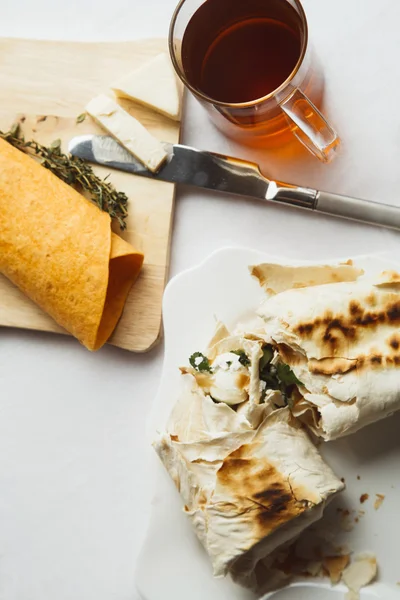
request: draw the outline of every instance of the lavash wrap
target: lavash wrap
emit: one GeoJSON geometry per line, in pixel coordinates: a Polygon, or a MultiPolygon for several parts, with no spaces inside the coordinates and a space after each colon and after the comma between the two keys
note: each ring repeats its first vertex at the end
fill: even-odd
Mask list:
{"type": "Polygon", "coordinates": [[[144,255],[111,231],[110,217],[72,188],[31,158],[0,139],[0,273],[8,278],[57,322],[90,350],[96,350],[106,342],[119,320],[128,294],[142,267],[144,255]]]}
{"type": "Polygon", "coordinates": [[[274,410],[267,394],[265,401],[261,400],[258,370],[262,344],[261,340],[250,340],[230,334],[223,325],[219,325],[215,336],[205,353],[212,364],[218,354],[237,349],[245,349],[252,362],[249,366],[248,399],[236,407],[214,401],[207,392],[208,384],[201,378],[211,376],[206,373],[198,373],[193,369],[183,368],[183,390],[171,414],[165,433],[160,434],[154,444],[155,449],[174,482],[181,495],[185,512],[191,521],[197,535],[210,557],[215,577],[229,574],[241,584],[257,589],[257,566],[261,566],[260,572],[265,573],[264,559],[276,549],[295,537],[306,527],[321,517],[326,503],[344,487],[323,460],[303,429],[292,416],[288,408],[274,410]]]}
{"type": "MultiPolygon", "coordinates": [[[[296,289],[290,289],[292,281],[288,274],[296,268],[274,265],[260,265],[251,269],[269,295],[257,311],[264,323],[264,332],[278,349],[283,361],[289,365],[301,383],[299,390],[302,397],[292,405],[292,412],[316,434],[325,440],[332,440],[352,433],[371,423],[389,415],[400,408],[400,275],[395,272],[385,272],[375,277],[361,276],[362,272],[354,270],[353,282],[350,277],[351,271],[347,271],[345,280],[332,283],[318,282],[318,285],[310,285],[316,268],[302,268],[301,279],[307,283],[304,288],[299,280],[296,289]],[[286,282],[288,289],[281,285],[278,291],[274,285],[278,272],[280,281],[286,282]]],[[[325,267],[326,274],[331,267],[325,267]]]]}

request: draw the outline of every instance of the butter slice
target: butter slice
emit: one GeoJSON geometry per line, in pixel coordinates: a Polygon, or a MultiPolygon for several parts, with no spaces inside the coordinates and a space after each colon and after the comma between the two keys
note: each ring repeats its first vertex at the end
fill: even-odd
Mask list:
{"type": "Polygon", "coordinates": [[[90,101],[86,107],[87,113],[114,137],[120,143],[152,172],[156,172],[165,160],[167,156],[162,144],[154,137],[150,133],[143,125],[123,109],[112,99],[104,95],[99,95],[90,101]]]}
{"type": "Polygon", "coordinates": [[[169,57],[165,52],[157,56],[142,66],[116,82],[111,88],[118,97],[126,98],[153,109],[158,112],[178,121],[180,120],[182,91],[172,65],[169,57]]]}

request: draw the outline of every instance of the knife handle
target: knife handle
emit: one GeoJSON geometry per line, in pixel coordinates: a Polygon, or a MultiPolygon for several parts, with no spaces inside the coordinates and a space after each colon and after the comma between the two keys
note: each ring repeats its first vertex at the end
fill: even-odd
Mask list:
{"type": "Polygon", "coordinates": [[[400,229],[400,208],[392,205],[383,204],[375,202],[358,199],[351,197],[321,191],[317,193],[315,209],[318,212],[362,222],[381,226],[393,229],[400,229]]]}

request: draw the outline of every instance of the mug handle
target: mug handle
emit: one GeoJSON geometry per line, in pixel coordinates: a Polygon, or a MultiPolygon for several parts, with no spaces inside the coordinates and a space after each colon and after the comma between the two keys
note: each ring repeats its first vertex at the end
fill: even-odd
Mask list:
{"type": "Polygon", "coordinates": [[[303,145],[315,156],[323,162],[330,162],[333,158],[340,144],[340,139],[336,132],[317,108],[300,89],[296,88],[291,95],[280,104],[282,110],[285,114],[292,128],[292,132],[303,145]]]}

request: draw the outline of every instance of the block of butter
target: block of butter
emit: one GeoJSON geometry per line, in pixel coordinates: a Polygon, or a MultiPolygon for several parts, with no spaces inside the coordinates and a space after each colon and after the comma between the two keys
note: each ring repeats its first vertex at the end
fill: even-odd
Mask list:
{"type": "Polygon", "coordinates": [[[99,95],[90,101],[86,107],[86,112],[121,144],[151,171],[156,172],[160,167],[167,157],[167,155],[162,144],[137,120],[128,113],[113,100],[105,95],[99,95]]]}
{"type": "Polygon", "coordinates": [[[175,73],[169,57],[166,53],[161,53],[137,69],[127,75],[116,82],[111,87],[117,97],[127,98],[138,103],[148,107],[179,122],[181,110],[182,86],[175,73]]]}

